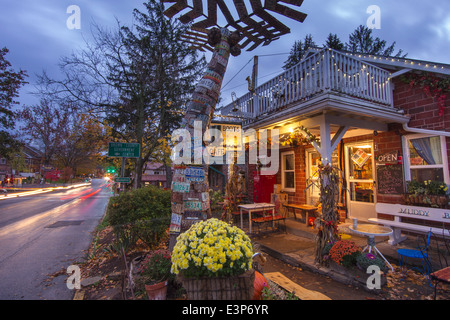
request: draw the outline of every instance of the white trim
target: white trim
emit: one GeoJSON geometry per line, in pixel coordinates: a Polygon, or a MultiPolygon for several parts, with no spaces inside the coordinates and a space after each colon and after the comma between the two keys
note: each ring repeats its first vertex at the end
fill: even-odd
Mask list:
{"type": "Polygon", "coordinates": [[[282,152],[281,155],[281,179],[282,191],[291,192],[295,192],[296,190],[295,186],[296,180],[295,174],[296,170],[295,165],[295,153],[292,149],[291,151],[282,152]],[[294,174],[294,188],[285,188],[285,179],[284,175],[285,171],[285,165],[284,156],[289,155],[291,155],[292,154],[294,158],[294,168],[286,172],[293,172],[294,174]]]}

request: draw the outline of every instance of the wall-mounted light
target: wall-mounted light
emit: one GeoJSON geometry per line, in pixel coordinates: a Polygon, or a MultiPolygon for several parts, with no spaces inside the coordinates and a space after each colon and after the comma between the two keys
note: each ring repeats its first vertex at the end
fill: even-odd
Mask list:
{"type": "Polygon", "coordinates": [[[374,136],[377,136],[378,134],[377,130],[374,130],[373,133],[374,136]]]}

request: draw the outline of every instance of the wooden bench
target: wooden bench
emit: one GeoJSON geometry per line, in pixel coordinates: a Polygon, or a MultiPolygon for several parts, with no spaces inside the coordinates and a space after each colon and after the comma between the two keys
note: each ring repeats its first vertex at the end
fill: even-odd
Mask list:
{"type": "Polygon", "coordinates": [[[297,219],[296,210],[299,210],[302,215],[305,216],[305,223],[307,226],[309,222],[308,219],[310,215],[314,215],[314,217],[317,213],[317,207],[310,205],[306,205],[288,204],[283,204],[287,211],[290,209],[294,210],[293,211],[294,218],[297,219]]]}
{"type": "Polygon", "coordinates": [[[443,228],[433,227],[406,222],[402,222],[402,218],[412,218],[424,221],[429,221],[446,223],[450,223],[450,209],[443,209],[403,205],[399,204],[377,203],[376,206],[376,213],[394,216],[394,220],[390,220],[377,218],[368,218],[369,222],[380,224],[391,227],[394,231],[389,240],[388,243],[392,245],[398,244],[407,238],[401,234],[401,230],[422,233],[426,233],[430,231],[434,234],[439,235],[450,235],[450,231],[443,228]]]}

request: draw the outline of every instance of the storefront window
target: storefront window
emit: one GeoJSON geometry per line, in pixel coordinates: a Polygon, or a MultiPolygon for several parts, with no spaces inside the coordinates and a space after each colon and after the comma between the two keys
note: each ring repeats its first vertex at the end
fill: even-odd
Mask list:
{"type": "Polygon", "coordinates": [[[448,170],[444,170],[447,168],[446,159],[445,138],[438,136],[414,135],[404,137],[406,141],[404,145],[407,146],[406,151],[407,160],[405,162],[406,180],[422,182],[430,180],[435,181],[439,181],[449,183],[448,178],[448,170]]]}
{"type": "Polygon", "coordinates": [[[373,179],[373,174],[372,170],[373,166],[372,161],[372,147],[369,145],[362,145],[358,146],[348,147],[349,157],[351,160],[349,163],[349,173],[350,179],[373,179]]]}
{"type": "Polygon", "coordinates": [[[289,191],[295,191],[295,162],[294,151],[290,152],[282,153],[282,186],[284,190],[289,191]]]}
{"type": "Polygon", "coordinates": [[[350,185],[350,200],[353,201],[369,202],[372,203],[374,202],[373,187],[373,183],[357,182],[351,182],[350,185]]]}

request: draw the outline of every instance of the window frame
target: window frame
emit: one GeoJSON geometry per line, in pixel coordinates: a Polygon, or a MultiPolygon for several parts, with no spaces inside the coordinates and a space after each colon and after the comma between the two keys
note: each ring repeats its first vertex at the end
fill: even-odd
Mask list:
{"type": "Polygon", "coordinates": [[[405,181],[411,181],[411,169],[419,169],[442,168],[443,172],[444,183],[450,184],[450,180],[448,166],[447,150],[446,137],[437,135],[427,134],[410,134],[402,136],[403,152],[404,157],[403,161],[404,165],[404,173],[405,181]],[[411,165],[410,160],[409,141],[415,139],[425,138],[430,137],[436,137],[436,136],[440,138],[441,152],[442,160],[442,164],[426,165],[411,165]]]}
{"type": "Polygon", "coordinates": [[[281,153],[281,178],[282,190],[288,192],[294,192],[296,191],[295,184],[296,186],[295,167],[295,153],[292,149],[291,151],[286,151],[281,153]],[[294,186],[293,188],[289,188],[285,187],[285,173],[287,172],[293,172],[294,174],[294,186]],[[293,157],[294,167],[292,170],[286,170],[285,167],[285,159],[283,158],[290,155],[294,156],[293,157]]]}

